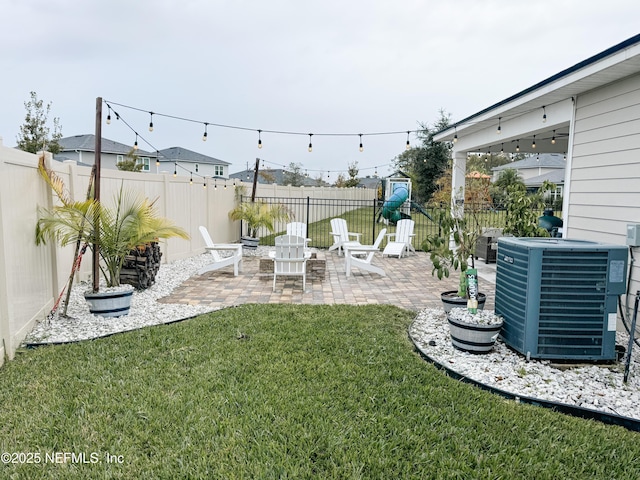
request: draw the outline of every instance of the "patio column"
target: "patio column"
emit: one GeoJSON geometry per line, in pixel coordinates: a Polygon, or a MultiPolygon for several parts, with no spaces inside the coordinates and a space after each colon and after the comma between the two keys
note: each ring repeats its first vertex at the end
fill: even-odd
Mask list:
{"type": "Polygon", "coordinates": [[[463,214],[463,208],[465,189],[466,168],[467,152],[452,150],[452,191],[451,196],[452,208],[457,206],[461,209],[457,213],[463,214]]]}

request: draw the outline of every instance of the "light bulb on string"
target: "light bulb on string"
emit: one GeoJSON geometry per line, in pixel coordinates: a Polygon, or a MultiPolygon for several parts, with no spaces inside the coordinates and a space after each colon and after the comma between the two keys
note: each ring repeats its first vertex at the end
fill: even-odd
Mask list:
{"type": "Polygon", "coordinates": [[[262,148],[261,131],[263,130],[258,130],[259,137],[258,140],[258,148],[260,149],[262,148]]]}
{"type": "Polygon", "coordinates": [[[156,151],[156,167],[159,167],[160,165],[159,155],[159,151],[156,151]]]}
{"type": "Polygon", "coordinates": [[[374,171],[374,175],[377,177],[378,175],[377,166],[376,166],[374,171]]]}
{"type": "Polygon", "coordinates": [[[504,154],[504,145],[502,142],[501,146],[501,150],[500,153],[503,154],[504,154]]]}
{"type": "Polygon", "coordinates": [[[153,132],[154,127],[153,124],[153,112],[149,112],[150,114],[149,132],[153,132]]]}
{"type": "Polygon", "coordinates": [[[551,140],[551,144],[555,144],[556,143],[556,139],[555,134],[556,130],[553,130],[553,135],[551,140]]]}
{"type": "Polygon", "coordinates": [[[405,149],[408,150],[410,149],[410,131],[407,131],[407,137],[405,149]]]}
{"type": "Polygon", "coordinates": [[[453,141],[454,145],[458,140],[457,129],[458,128],[454,127],[454,134],[453,141]]]}
{"type": "Polygon", "coordinates": [[[535,141],[536,135],[533,135],[532,148],[534,148],[535,150],[536,146],[536,139],[535,141]]]}
{"type": "Polygon", "coordinates": [[[224,188],[226,191],[227,187],[226,181],[225,179],[224,188]]]}
{"type": "Polygon", "coordinates": [[[139,134],[135,133],[136,136],[133,148],[135,150],[139,149],[138,148],[138,135],[139,134]]]}
{"type": "Polygon", "coordinates": [[[499,134],[501,134],[501,117],[499,117],[498,121],[498,125],[496,133],[499,134]]]}
{"type": "Polygon", "coordinates": [[[190,174],[190,185],[194,184],[193,183],[193,176],[191,172],[190,174]]]}
{"type": "Polygon", "coordinates": [[[547,117],[546,113],[546,109],[545,106],[541,107],[543,108],[543,112],[542,123],[546,123],[547,117]]]}
{"type": "Polygon", "coordinates": [[[362,152],[363,152],[363,151],[362,134],[359,134],[360,140],[359,147],[359,151],[362,152]]]}
{"type": "Polygon", "coordinates": [[[207,129],[208,123],[204,123],[204,131],[202,139],[202,141],[206,141],[208,136],[207,129]]]}
{"type": "Polygon", "coordinates": [[[106,123],[107,125],[111,124],[111,108],[112,107],[108,106],[108,114],[106,119],[106,123]]]}
{"type": "Polygon", "coordinates": [[[202,177],[204,178],[204,183],[203,188],[206,189],[207,187],[207,182],[206,177],[202,177]]]}
{"type": "Polygon", "coordinates": [[[519,140],[517,140],[516,143],[516,152],[519,152],[520,150],[519,144],[519,140]]]}
{"type": "Polygon", "coordinates": [[[177,163],[174,162],[174,168],[173,177],[176,177],[177,175],[177,163]]]}
{"type": "Polygon", "coordinates": [[[218,179],[214,178],[214,190],[217,190],[217,180],[218,179]]]}
{"type": "Polygon", "coordinates": [[[309,133],[309,139],[308,152],[312,152],[312,138],[313,134],[311,133],[309,133]]]}

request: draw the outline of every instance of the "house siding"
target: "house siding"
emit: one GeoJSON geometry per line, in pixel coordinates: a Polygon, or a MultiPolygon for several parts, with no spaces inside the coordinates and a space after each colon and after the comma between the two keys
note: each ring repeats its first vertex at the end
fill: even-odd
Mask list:
{"type": "MultiPolygon", "coordinates": [[[[567,215],[567,237],[625,245],[627,224],[640,223],[640,128],[640,75],[634,75],[619,81],[581,95],[576,100],[575,127],[573,142],[571,173],[571,190],[567,215]]],[[[631,264],[632,281],[629,288],[632,293],[640,289],[640,265],[631,264]]]]}

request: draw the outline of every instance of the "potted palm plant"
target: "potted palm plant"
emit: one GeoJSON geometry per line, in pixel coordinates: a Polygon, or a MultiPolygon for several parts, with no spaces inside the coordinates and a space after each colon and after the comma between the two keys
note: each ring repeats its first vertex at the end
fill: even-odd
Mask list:
{"type": "Polygon", "coordinates": [[[128,313],[133,288],[123,291],[120,287],[120,273],[126,257],[131,250],[148,244],[162,238],[178,237],[188,239],[188,233],[167,219],[158,215],[153,202],[138,192],[126,190],[121,186],[114,199],[113,206],[109,207],[93,199],[82,201],[67,201],[50,209],[41,209],[36,228],[36,244],[45,243],[49,240],[57,241],[60,246],[81,242],[92,248],[95,243],[99,246],[100,268],[106,287],[105,291],[85,293],[85,299],[90,303],[90,312],[104,316],[122,316],[128,313]]]}
{"type": "Polygon", "coordinates": [[[241,236],[241,240],[243,247],[251,249],[257,248],[259,241],[258,232],[262,227],[272,233],[275,227],[275,222],[280,221],[287,221],[292,217],[289,210],[284,204],[270,204],[260,201],[253,201],[251,202],[242,202],[237,205],[230,211],[228,215],[231,220],[238,221],[243,221],[246,226],[247,236],[241,236]]]}

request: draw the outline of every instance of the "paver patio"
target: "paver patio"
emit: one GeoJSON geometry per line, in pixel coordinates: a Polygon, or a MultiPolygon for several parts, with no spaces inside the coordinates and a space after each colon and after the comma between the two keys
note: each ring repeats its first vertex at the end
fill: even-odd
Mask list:
{"type": "MultiPolygon", "coordinates": [[[[414,311],[441,307],[440,292],[457,289],[458,272],[451,272],[450,278],[441,280],[431,274],[432,265],[428,255],[421,251],[403,258],[375,256],[373,263],[383,268],[386,273],[385,277],[354,269],[350,278],[345,275],[345,259],[334,252],[320,250],[318,256],[327,260],[324,280],[307,276],[306,291],[302,292],[302,278],[296,277],[278,279],[275,292],[272,291],[272,274],[260,273],[258,256],[245,256],[243,260],[243,272],[234,277],[232,269],[224,269],[191,277],[160,302],[221,307],[235,306],[250,303],[338,304],[362,305],[369,304],[391,304],[414,311]]],[[[486,265],[483,261],[478,261],[480,290],[488,295],[485,308],[492,308],[495,291],[495,264],[486,265]]]]}

